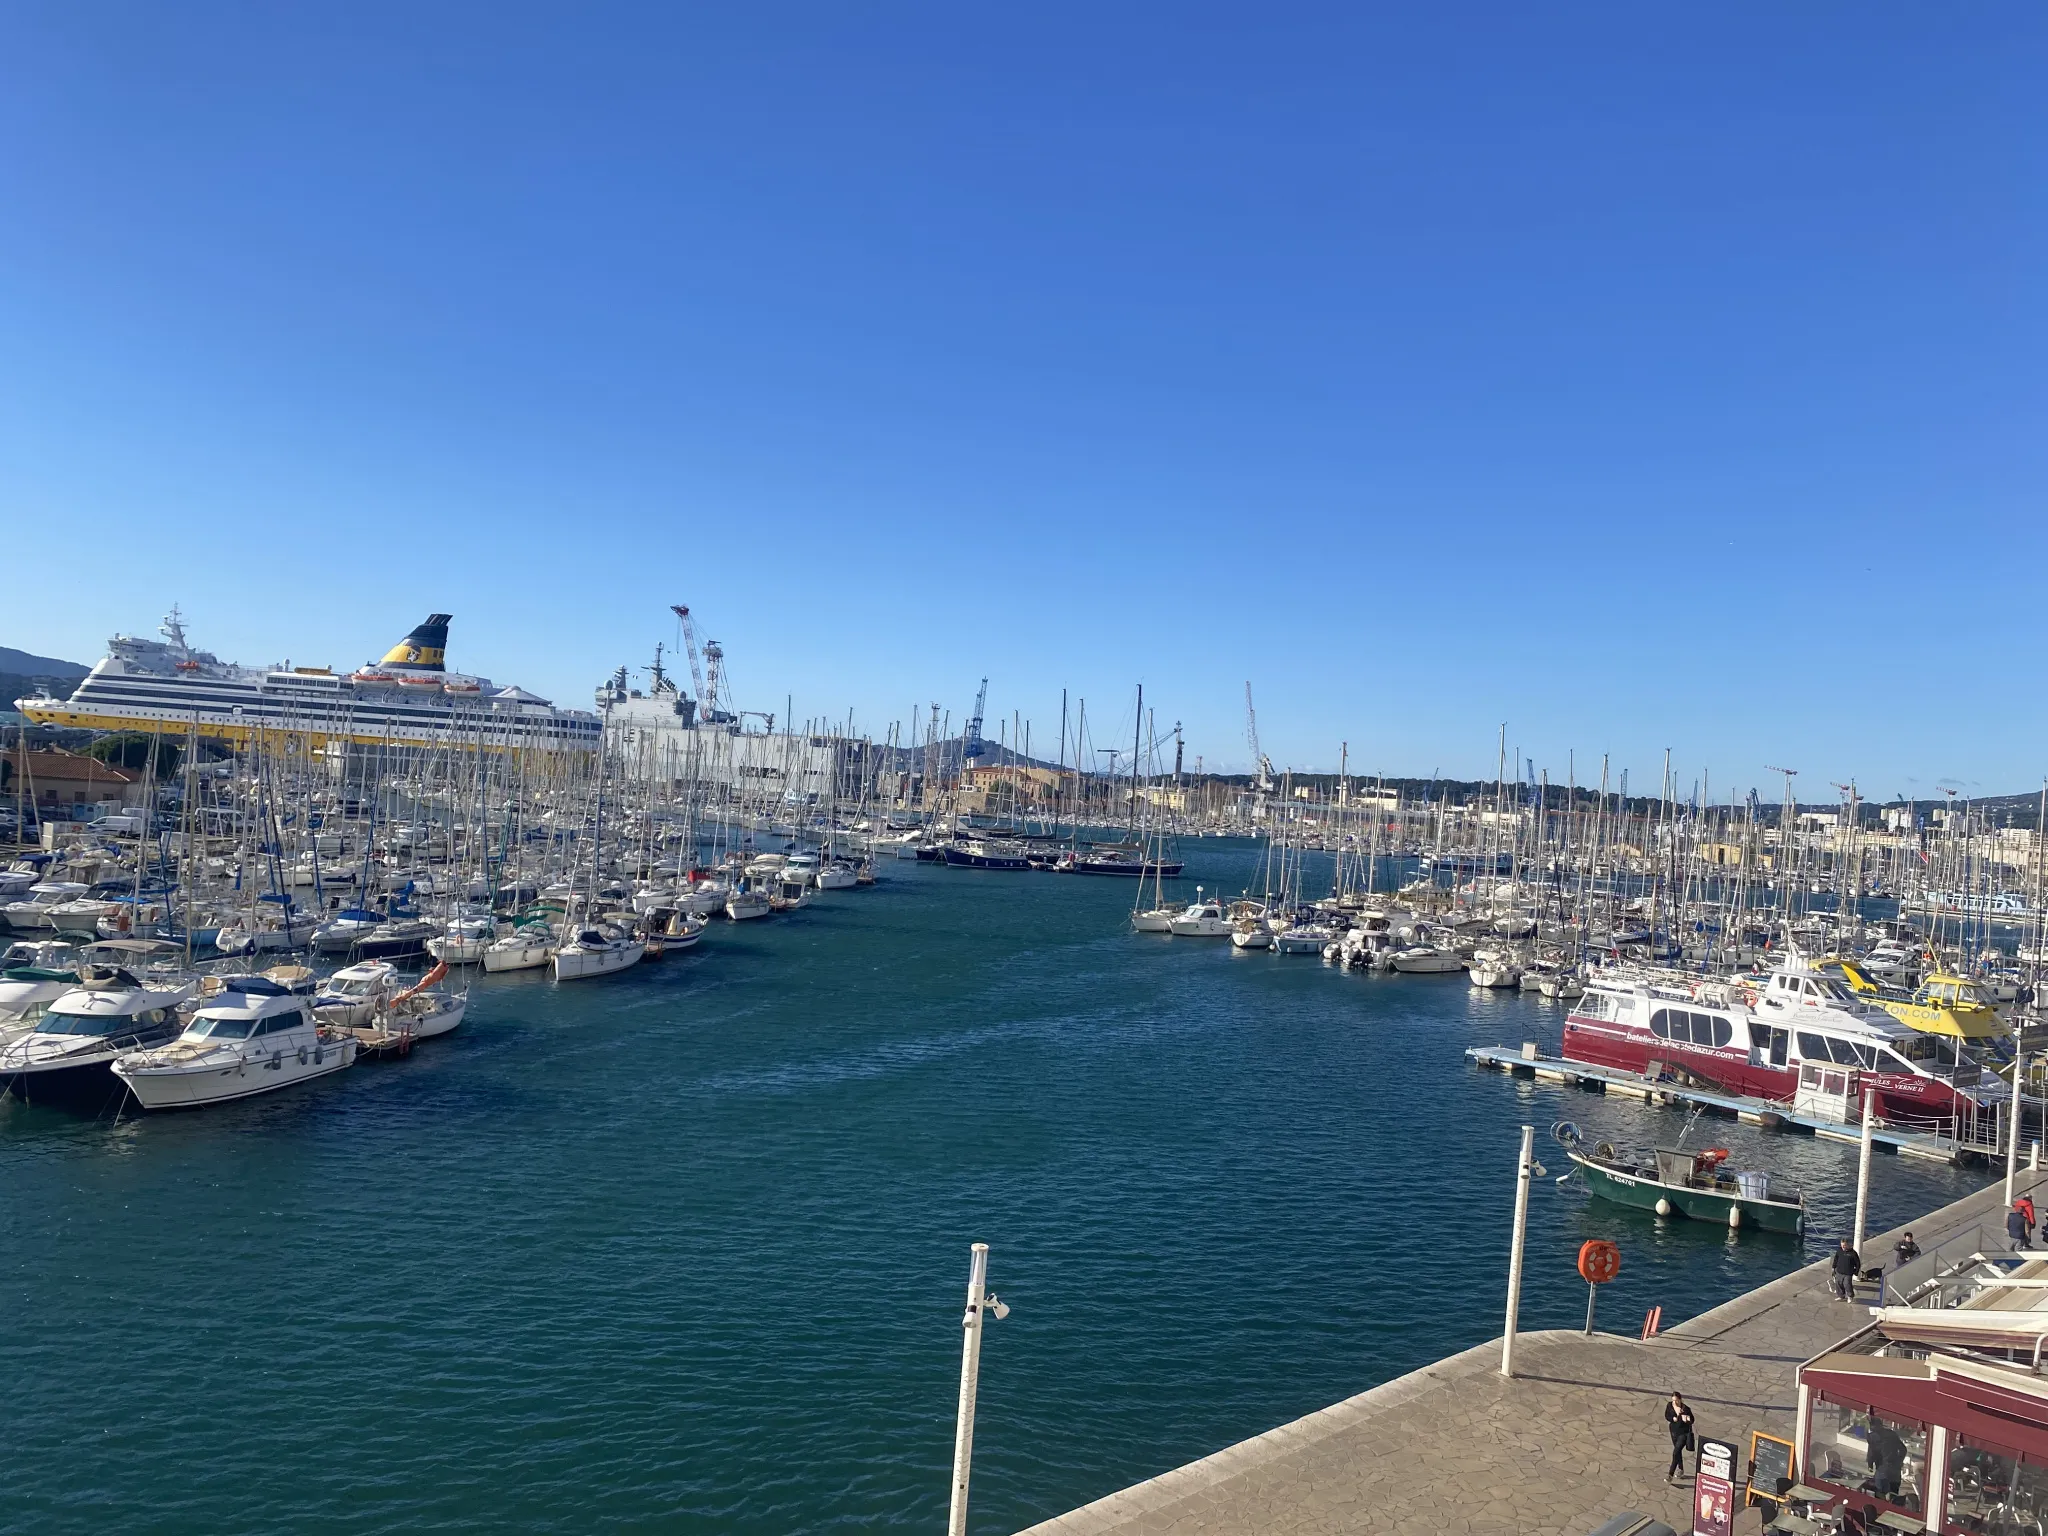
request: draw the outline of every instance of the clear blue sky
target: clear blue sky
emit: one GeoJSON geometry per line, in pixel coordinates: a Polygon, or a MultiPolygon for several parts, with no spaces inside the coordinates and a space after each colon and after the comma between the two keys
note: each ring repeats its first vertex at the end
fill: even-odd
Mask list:
{"type": "Polygon", "coordinates": [[[1244,764],[1243,682],[1255,683],[1263,742],[1279,763],[1429,773],[1491,774],[1496,728],[1556,776],[1607,751],[1644,786],[1671,747],[1683,779],[1772,792],[1767,762],[1798,767],[1810,798],[1853,773],[1866,793],[2026,790],[2048,769],[2043,708],[2048,13],[2035,5],[1062,7],[17,4],[0,13],[0,497],[9,561],[0,643],[91,661],[114,628],[148,629],[175,599],[201,642],[236,660],[359,663],[432,608],[454,612],[453,663],[570,699],[674,633],[666,604],[687,601],[726,647],[742,705],[877,724],[938,698],[959,718],[987,673],[991,711],[1056,733],[1061,686],[1089,699],[1105,745],[1129,730],[1133,682],[1210,764],[1244,764]]]}

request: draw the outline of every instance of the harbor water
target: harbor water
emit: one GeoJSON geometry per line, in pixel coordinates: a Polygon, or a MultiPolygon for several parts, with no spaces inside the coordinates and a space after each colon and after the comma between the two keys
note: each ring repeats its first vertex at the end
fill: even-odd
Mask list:
{"type": "MultiPolygon", "coordinates": [[[[1518,1125],[1568,1119],[1628,1147],[1676,1138],[1684,1114],[1479,1072],[1461,1059],[1468,1044],[1558,1042],[1560,1013],[1532,995],[1474,993],[1463,977],[1348,974],[1310,960],[1127,931],[1128,881],[960,870],[892,861],[877,889],[829,893],[784,919],[714,926],[696,950],[598,982],[558,987],[539,973],[480,979],[458,1034],[295,1090],[198,1114],[98,1121],[0,1103],[0,1213],[8,1342],[9,1527],[42,1531],[698,1530],[741,1533],[944,1528],[968,1243],[991,1243],[990,1285],[1014,1310],[985,1336],[970,1529],[1009,1532],[1489,1338],[1500,1326],[1518,1125]]],[[[1601,1323],[1633,1334],[1652,1305],[1674,1320],[1786,1272],[1847,1226],[1856,1149],[1706,1120],[1690,1136],[1808,1189],[1813,1225],[1805,1242],[1623,1213],[1546,1179],[1533,1191],[1524,1327],[1578,1326],[1587,1300],[1573,1257],[1586,1236],[1618,1240],[1623,1271],[1601,1297],[1601,1323]]],[[[1871,1220],[1878,1230],[1979,1187],[1985,1176],[1881,1157],[1871,1220]]],[[[1185,881],[1234,894],[1254,878],[1259,853],[1241,841],[1190,844],[1185,881]]],[[[1545,1136],[1538,1145],[1553,1177],[1569,1166],[1545,1136]]]]}

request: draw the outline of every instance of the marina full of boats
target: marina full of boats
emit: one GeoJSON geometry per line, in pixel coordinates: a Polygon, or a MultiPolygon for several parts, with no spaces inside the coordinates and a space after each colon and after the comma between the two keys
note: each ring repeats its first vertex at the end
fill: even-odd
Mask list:
{"type": "MultiPolygon", "coordinates": [[[[449,615],[433,614],[379,660],[354,670],[234,667],[192,648],[174,611],[156,642],[121,636],[70,698],[21,700],[27,721],[122,729],[132,747],[123,798],[84,822],[45,814],[0,879],[0,920],[15,941],[0,989],[0,1081],[22,1096],[87,1082],[143,1107],[203,1103],[298,1082],[454,1029],[467,1011],[465,976],[523,971],[588,984],[699,946],[712,924],[764,921],[876,884],[893,859],[915,859],[975,880],[1067,875],[1126,881],[1135,932],[1353,969],[1535,993],[1564,1007],[1564,1056],[1609,1070],[1682,1076],[1744,1097],[1783,1103],[1855,1077],[1893,1119],[1963,1128],[1996,1113],[2038,1021],[2044,867],[2038,835],[1953,805],[1873,823],[1851,788],[1837,814],[1781,806],[1679,798],[1669,771],[1655,800],[1506,775],[1462,798],[1339,775],[1299,782],[1268,764],[1226,794],[1183,778],[1178,737],[1158,737],[1140,693],[1122,769],[1088,773],[1087,712],[1060,722],[1058,764],[1036,763],[1021,719],[987,742],[981,700],[958,738],[931,721],[872,741],[839,724],[753,731],[732,704],[716,642],[699,649],[687,609],[676,608],[697,692],[686,695],[656,654],[642,690],[619,668],[579,712],[445,668],[449,615]],[[1221,831],[1257,838],[1256,877],[1236,893],[1185,884],[1181,840],[1221,831]]],[[[29,750],[25,725],[9,760],[18,829],[47,804],[36,784],[76,760],[29,750]]]]}
{"type": "MultiPolygon", "coordinates": [[[[2038,891],[2012,918],[1940,908],[1883,889],[1873,864],[1830,859],[1824,880],[1788,879],[1790,858],[1745,861],[1740,837],[1675,803],[1641,821],[1618,804],[1567,805],[1550,815],[1503,783],[1501,801],[1467,823],[1489,831],[1479,846],[1417,850],[1377,801],[1363,813],[1276,818],[1254,886],[1232,896],[1197,888],[1191,901],[1158,876],[1141,882],[1129,919],[1137,934],[1227,941],[1235,950],[1318,958],[1333,967],[1418,977],[1458,978],[1474,989],[1532,991],[1561,1006],[1561,1056],[1622,1078],[1691,1089],[1840,1124],[1859,1121],[1867,1105],[1882,1124],[1931,1132],[1960,1147],[2001,1148],[2021,1081],[2023,1121],[2040,1125],[2041,1048],[2048,1043],[2036,992],[2044,935],[2038,891]]],[[[1146,845],[1162,866],[1171,856],[1173,835],[1163,831],[1146,845]]],[[[1647,1163],[1627,1176],[1646,1187],[1656,1173],[1647,1163]]]]}

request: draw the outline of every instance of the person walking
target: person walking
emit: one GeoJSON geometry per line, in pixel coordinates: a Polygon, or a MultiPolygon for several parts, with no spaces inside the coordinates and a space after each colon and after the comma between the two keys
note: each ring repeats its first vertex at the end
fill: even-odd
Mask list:
{"type": "Polygon", "coordinates": [[[1682,1475],[1684,1452],[1694,1446],[1694,1413],[1679,1392],[1674,1391],[1664,1408],[1664,1416],[1672,1443],[1671,1461],[1667,1473],[1667,1483],[1673,1483],[1682,1475]]]}
{"type": "Polygon", "coordinates": [[[2006,1230],[2014,1251],[2031,1248],[2028,1229],[2023,1211],[2016,1202],[2008,1212],[2006,1218],[2006,1230]]]}
{"type": "Polygon", "coordinates": [[[1831,1283],[1836,1300],[1853,1301],[1855,1297],[1855,1285],[1861,1266],[1860,1256],[1848,1238],[1840,1239],[1838,1248],[1831,1258],[1831,1283]]]}
{"type": "Polygon", "coordinates": [[[2016,1199],[2015,1204],[2021,1211],[2025,1220],[2029,1241],[2038,1225],[2035,1207],[2030,1195],[2022,1194],[2016,1199]]]}

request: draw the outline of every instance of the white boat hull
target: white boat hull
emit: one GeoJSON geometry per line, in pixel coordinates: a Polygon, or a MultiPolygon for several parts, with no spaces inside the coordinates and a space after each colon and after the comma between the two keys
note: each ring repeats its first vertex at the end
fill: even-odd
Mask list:
{"type": "Polygon", "coordinates": [[[482,968],[488,974],[546,967],[554,957],[555,947],[550,941],[535,941],[530,943],[508,944],[501,941],[486,948],[482,958],[482,968]]]}
{"type": "Polygon", "coordinates": [[[1462,970],[1464,964],[1457,956],[1432,952],[1420,954],[1400,953],[1393,957],[1392,966],[1395,971],[1407,974],[1446,974],[1462,970]]]}
{"type": "Polygon", "coordinates": [[[342,1070],[354,1062],[358,1045],[351,1037],[262,1054],[225,1066],[143,1068],[117,1063],[116,1072],[141,1106],[151,1110],[202,1107],[275,1091],[342,1070]]]}
{"type": "Polygon", "coordinates": [[[639,963],[645,953],[645,945],[636,941],[600,949],[587,949],[572,945],[556,951],[554,958],[554,976],[557,981],[588,979],[616,973],[639,963]]]}

